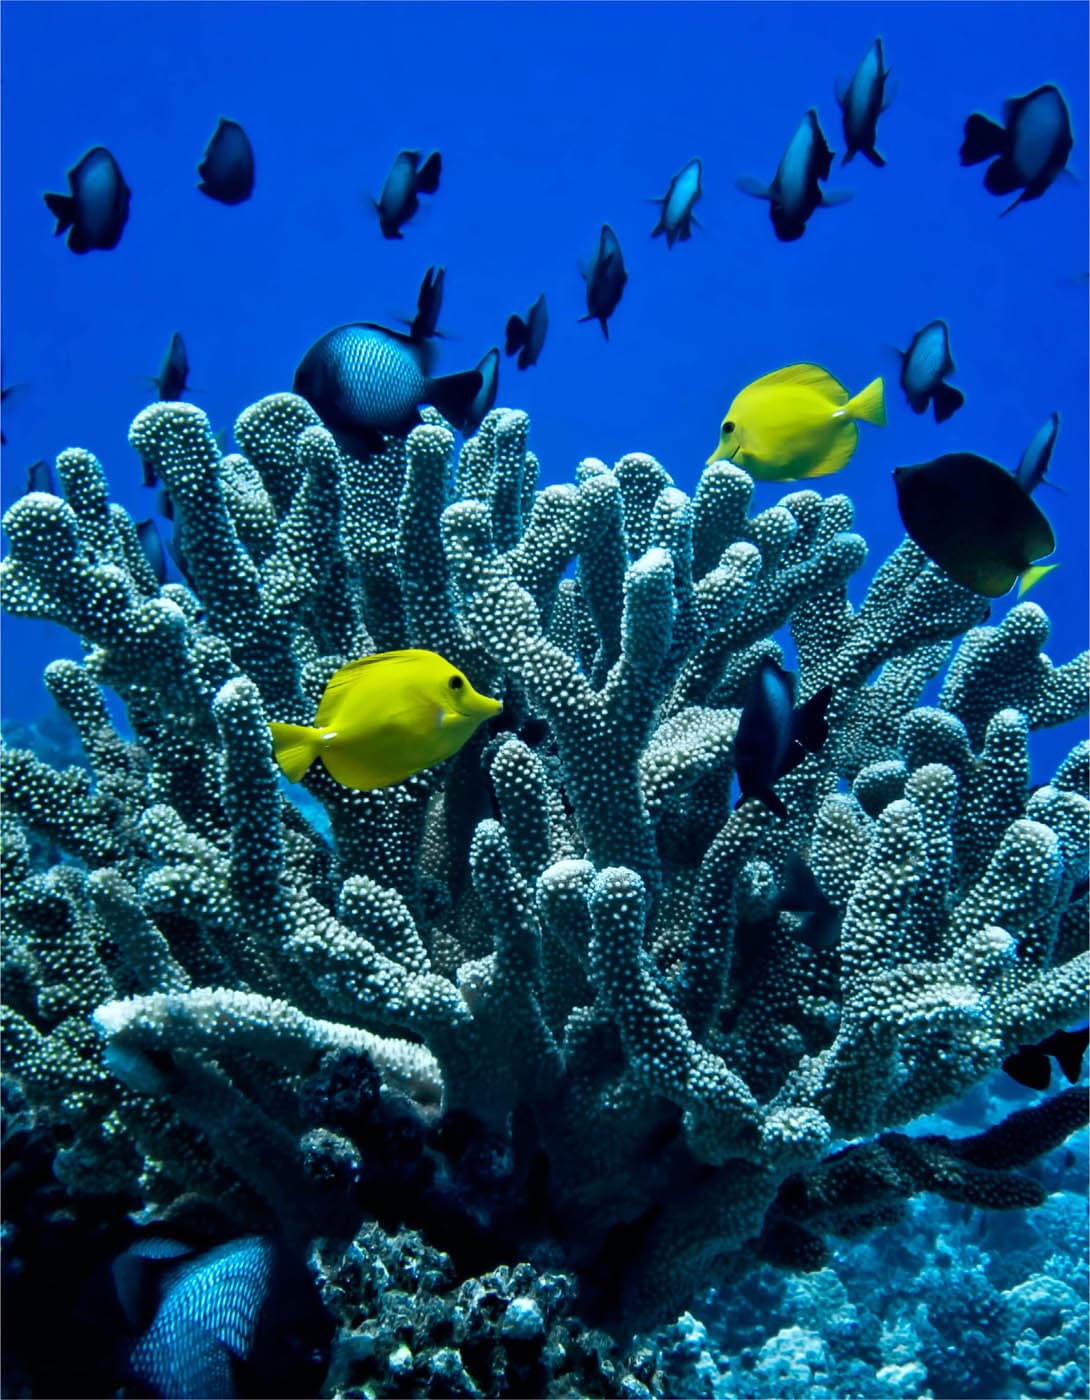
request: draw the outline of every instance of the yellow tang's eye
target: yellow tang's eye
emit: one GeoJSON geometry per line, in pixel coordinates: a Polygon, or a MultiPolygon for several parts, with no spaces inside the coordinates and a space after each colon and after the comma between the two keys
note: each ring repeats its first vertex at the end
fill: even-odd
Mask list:
{"type": "Polygon", "coordinates": [[[462,689],[464,685],[463,679],[460,675],[456,674],[451,676],[448,682],[449,689],[456,691],[462,689]]]}
{"type": "Polygon", "coordinates": [[[725,419],[722,425],[722,433],[728,436],[734,431],[735,427],[733,420],[725,419]]]}

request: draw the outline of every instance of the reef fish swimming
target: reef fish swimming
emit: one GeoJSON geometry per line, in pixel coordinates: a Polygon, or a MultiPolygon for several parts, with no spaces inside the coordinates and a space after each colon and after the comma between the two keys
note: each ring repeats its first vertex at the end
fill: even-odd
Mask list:
{"type": "Polygon", "coordinates": [[[175,330],[172,334],[162,361],[158,375],[154,381],[158,389],[160,401],[174,401],[180,398],[186,387],[189,367],[186,349],[181,334],[175,330]]]}
{"type": "Polygon", "coordinates": [[[1057,565],[1041,565],[1034,562],[1054,552],[1056,540],[1049,521],[1012,474],[991,460],[971,453],[953,453],[922,464],[898,467],[894,472],[899,511],[907,533],[933,562],[962,586],[989,597],[1001,597],[1020,579],[1020,595],[1057,565]]]}
{"type": "Polygon", "coordinates": [[[868,49],[849,83],[838,85],[837,99],[841,109],[846,148],[841,164],[847,164],[857,151],[878,167],[885,166],[885,159],[876,151],[877,122],[880,115],[889,105],[885,87],[890,73],[885,64],[881,37],[877,38],[868,49]]]}
{"type": "Polygon", "coordinates": [[[587,310],[587,314],[578,319],[582,322],[597,319],[608,341],[608,320],[621,299],[627,278],[623,257],[617,236],[608,224],[603,224],[598,245],[589,265],[583,269],[587,310]]]}
{"type": "Polygon", "coordinates": [[[455,426],[461,428],[483,381],[478,369],[436,378],[429,375],[430,347],[377,324],[349,323],[327,332],[307,350],[295,372],[293,390],[308,401],[344,448],[358,456],[382,449],[383,434],[405,434],[420,422],[418,409],[421,404],[433,405],[455,426]]]}
{"type": "Polygon", "coordinates": [[[1062,94],[1054,85],[1046,84],[1021,97],[1010,99],[1004,103],[1002,125],[979,113],[974,113],[966,120],[960,155],[961,166],[970,166],[994,157],[985,174],[985,188],[994,195],[1003,196],[1020,188],[1021,193],[1002,213],[1007,214],[1021,203],[1039,198],[1064,169],[1073,144],[1070,114],[1062,94]]]}
{"type": "Polygon", "coordinates": [[[476,368],[481,377],[481,387],[473,398],[467,411],[463,427],[466,433],[475,432],[487,414],[495,404],[498,391],[498,372],[500,360],[499,347],[492,347],[482,358],[476,368]]]}
{"type": "Polygon", "coordinates": [[[410,325],[409,334],[413,341],[420,342],[436,337],[440,334],[437,327],[442,305],[445,277],[445,270],[442,266],[438,268],[428,267],[419,289],[416,314],[410,325]]]}
{"type": "Polygon", "coordinates": [[[58,236],[69,230],[67,245],[72,252],[82,254],[94,249],[109,250],[117,246],[128,218],[131,194],[115,158],[105,147],[97,146],[90,149],[67,173],[71,194],[46,193],[43,197],[47,206],[56,219],[54,234],[58,236]]]}
{"type": "Polygon", "coordinates": [[[253,148],[247,134],[238,122],[221,117],[197,169],[201,179],[198,185],[200,191],[218,202],[228,205],[235,205],[246,201],[252,193],[255,181],[255,164],[253,148]]]}
{"type": "Polygon", "coordinates": [[[695,204],[701,197],[702,164],[698,158],[694,158],[672,177],[665,197],[654,201],[661,206],[659,219],[650,236],[665,235],[668,248],[672,248],[676,241],[686,241],[690,239],[692,226],[696,221],[692,211],[695,204]]]}
{"type": "Polygon", "coordinates": [[[328,681],[312,726],[270,723],[276,760],[289,781],[298,782],[318,756],[334,780],[348,788],[368,790],[390,786],[453,755],[467,742],[480,725],[502,711],[502,702],[477,692],[462,671],[431,650],[413,649],[373,654],[342,667],[328,681]]]}
{"type": "Polygon", "coordinates": [[[419,208],[418,194],[423,193],[432,194],[438,190],[441,168],[441,154],[434,150],[421,163],[421,152],[417,150],[403,150],[396,156],[385,181],[379,198],[373,201],[384,238],[392,240],[402,238],[401,227],[410,220],[419,208]]]}
{"type": "Polygon", "coordinates": [[[936,422],[942,423],[964,404],[964,394],[944,381],[956,369],[950,352],[949,329],[945,321],[937,319],[916,332],[907,350],[899,353],[901,358],[900,383],[910,407],[917,414],[924,414],[930,402],[936,422]]]}
{"type": "Polygon", "coordinates": [[[1077,1084],[1082,1072],[1082,1062],[1090,1042],[1090,1026],[1085,1025],[1073,1030],[1059,1030],[1032,1046],[1020,1045],[1017,1051],[1003,1061],[1002,1068],[1014,1080],[1025,1087],[1041,1091],[1049,1088],[1051,1077],[1050,1057],[1054,1058],[1069,1084],[1077,1084]]]}
{"type": "Polygon", "coordinates": [[[844,467],[853,454],[858,440],[857,421],[885,426],[883,379],[877,378],[853,397],[832,375],[816,364],[801,363],[778,370],[751,383],[734,398],[722,423],[720,442],[706,464],[725,459],[736,463],[759,481],[785,481],[829,475],[844,467]]]}
{"type": "Polygon", "coordinates": [[[819,182],[828,178],[831,169],[833,154],[821,129],[815,108],[807,112],[788,145],[770,186],[745,175],[736,181],[737,188],[744,193],[770,202],[770,216],[777,238],[785,242],[798,240],[805,231],[806,223],[820,205],[830,206],[845,202],[852,197],[850,192],[823,190],[819,182]]]}
{"type": "Polygon", "coordinates": [[[521,371],[536,364],[545,340],[548,326],[548,312],[545,296],[543,292],[530,307],[525,319],[514,313],[507,321],[505,335],[505,355],[510,356],[518,352],[517,366],[521,371]]]}
{"type": "Polygon", "coordinates": [[[794,708],[795,677],[770,657],[765,657],[754,676],[740,717],[734,745],[734,763],[741,795],[739,802],[754,797],[777,816],[786,817],[787,809],[773,789],[774,784],[801,763],[808,754],[819,752],[828,735],[826,712],[832,693],[830,686],[825,686],[800,707],[794,708]]]}
{"type": "Polygon", "coordinates": [[[1043,482],[1053,485],[1046,477],[1060,426],[1060,412],[1054,412],[1035,434],[1026,448],[1015,472],[1015,478],[1024,491],[1031,493],[1043,482]]]}

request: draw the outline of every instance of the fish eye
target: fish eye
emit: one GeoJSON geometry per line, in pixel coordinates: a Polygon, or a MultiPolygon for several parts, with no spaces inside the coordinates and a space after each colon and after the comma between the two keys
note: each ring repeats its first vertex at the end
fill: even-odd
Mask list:
{"type": "Polygon", "coordinates": [[[726,419],[722,425],[722,433],[729,434],[734,431],[735,427],[733,420],[726,419]]]}
{"type": "Polygon", "coordinates": [[[463,678],[459,675],[455,674],[450,677],[448,684],[450,689],[455,690],[460,690],[464,684],[463,678]]]}

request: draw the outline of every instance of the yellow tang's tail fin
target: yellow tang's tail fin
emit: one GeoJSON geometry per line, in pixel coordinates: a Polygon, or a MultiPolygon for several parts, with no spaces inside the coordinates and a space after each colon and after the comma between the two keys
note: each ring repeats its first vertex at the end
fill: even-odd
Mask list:
{"type": "Polygon", "coordinates": [[[269,724],[273,740],[275,758],[286,777],[293,782],[298,782],[318,755],[320,747],[319,730],[306,726],[274,722],[269,724]]]}
{"type": "Polygon", "coordinates": [[[886,418],[884,400],[884,382],[880,376],[866,386],[845,405],[846,413],[853,418],[877,426],[886,426],[886,418]]]}
{"type": "Polygon", "coordinates": [[[1018,595],[1020,598],[1043,577],[1057,567],[1060,566],[1057,564],[1035,565],[1026,569],[1020,576],[1018,595]]]}

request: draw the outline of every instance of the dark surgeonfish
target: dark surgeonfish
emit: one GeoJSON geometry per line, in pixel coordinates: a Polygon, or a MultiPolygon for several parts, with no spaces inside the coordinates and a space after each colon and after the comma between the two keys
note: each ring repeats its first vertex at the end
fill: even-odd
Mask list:
{"type": "Polygon", "coordinates": [[[840,164],[847,164],[858,150],[873,164],[882,168],[886,162],[876,149],[876,129],[879,116],[889,106],[891,99],[886,97],[886,85],[890,70],[885,67],[881,37],[877,38],[868,49],[848,84],[837,83],[837,99],[841,109],[846,149],[840,164]]]}
{"type": "Polygon", "coordinates": [[[944,422],[963,405],[965,395],[945,382],[946,376],[954,372],[955,368],[950,349],[949,329],[945,320],[937,319],[916,332],[907,350],[899,353],[901,357],[900,383],[910,407],[917,414],[924,414],[930,402],[936,423],[944,422]]]}
{"type": "Polygon", "coordinates": [[[536,364],[544,343],[548,326],[548,313],[545,295],[543,292],[531,306],[524,319],[516,314],[511,315],[507,321],[505,335],[505,355],[510,356],[518,352],[517,366],[521,371],[536,364]]]}
{"type": "Polygon", "coordinates": [[[246,201],[252,193],[255,180],[255,165],[253,148],[247,135],[239,123],[221,116],[217,127],[197,168],[201,179],[197,189],[219,202],[229,205],[235,205],[246,201]]]}
{"type": "Polygon", "coordinates": [[[488,412],[494,407],[498,390],[498,371],[500,360],[499,347],[492,347],[481,360],[476,367],[481,376],[481,386],[471,403],[465,417],[464,429],[466,433],[475,432],[488,412]]]}
{"type": "Polygon", "coordinates": [[[966,120],[960,155],[961,166],[969,166],[993,158],[985,174],[985,188],[994,195],[1003,196],[1019,189],[1021,193],[1002,213],[1007,214],[1020,203],[1039,198],[1064,169],[1073,145],[1070,115],[1062,94],[1054,85],[1046,84],[1021,97],[1010,99],[1004,103],[1002,125],[979,113],[974,113],[966,120]]]}
{"type": "Polygon", "coordinates": [[[159,584],[165,583],[167,578],[166,557],[162,540],[154,520],[150,518],[136,523],[136,531],[141,548],[159,584]]]}
{"type": "Polygon", "coordinates": [[[788,144],[770,187],[751,177],[740,177],[736,182],[737,188],[746,194],[769,201],[771,220],[777,237],[782,241],[795,241],[803,235],[807,222],[817,207],[842,203],[851,198],[850,192],[823,191],[818,181],[828,179],[834,157],[819,124],[816,110],[810,108],[788,144]]]}
{"type": "Polygon", "coordinates": [[[668,248],[672,248],[676,241],[686,241],[690,239],[692,226],[696,221],[692,211],[695,204],[702,194],[702,165],[699,158],[693,158],[673,176],[664,198],[652,201],[661,205],[659,220],[652,232],[652,237],[665,233],[668,248]]]}
{"type": "Polygon", "coordinates": [[[1037,431],[1025,450],[1014,474],[1017,481],[1024,491],[1031,494],[1041,482],[1052,485],[1046,476],[1058,433],[1060,422],[1059,412],[1054,412],[1042,427],[1037,431]]]}
{"type": "Polygon", "coordinates": [[[403,150],[396,157],[388,173],[378,200],[373,201],[384,237],[388,239],[402,239],[401,227],[413,217],[419,207],[418,194],[432,194],[438,189],[441,170],[441,154],[433,150],[421,164],[421,152],[417,150],[403,150]]]}
{"type": "Polygon", "coordinates": [[[117,246],[128,217],[131,194],[114,157],[104,146],[94,146],[67,173],[71,194],[47,193],[42,197],[57,221],[53,235],[58,236],[70,229],[66,244],[72,252],[83,254],[93,249],[110,250],[117,246]]]}
{"type": "Polygon", "coordinates": [[[185,345],[180,333],[176,330],[172,334],[155,380],[158,389],[160,401],[174,401],[179,399],[186,388],[189,366],[185,345]]]}
{"type": "Polygon", "coordinates": [[[428,267],[419,289],[416,314],[410,325],[409,333],[412,340],[420,342],[439,336],[438,321],[441,311],[444,290],[445,268],[428,267]]]}
{"type": "Polygon", "coordinates": [[[800,707],[794,708],[795,675],[784,670],[773,658],[765,657],[752,681],[740,718],[734,746],[734,762],[741,795],[738,802],[754,797],[776,815],[785,818],[788,810],[773,790],[774,784],[800,764],[808,754],[819,752],[828,735],[826,712],[832,693],[831,686],[825,686],[800,707]]]}
{"type": "Polygon", "coordinates": [[[327,332],[310,347],[295,370],[293,390],[308,401],[344,448],[355,455],[381,450],[384,434],[404,435],[420,422],[418,407],[426,403],[438,409],[455,427],[462,427],[482,384],[482,375],[477,369],[437,378],[429,376],[427,349],[407,336],[372,323],[349,323],[327,332]]]}
{"type": "Polygon", "coordinates": [[[627,277],[620,245],[615,233],[608,224],[603,224],[598,245],[589,265],[582,269],[585,285],[587,315],[578,319],[582,322],[597,319],[607,340],[609,336],[607,323],[622,296],[627,277]]]}
{"type": "Polygon", "coordinates": [[[780,911],[793,913],[804,916],[791,931],[792,936],[816,951],[835,947],[839,940],[844,913],[830,902],[821,891],[810,868],[794,851],[787,856],[777,907],[780,911]]]}
{"type": "Polygon", "coordinates": [[[1020,579],[1020,595],[1057,565],[1039,565],[1035,561],[1054,552],[1056,540],[1049,521],[1011,473],[989,459],[970,453],[953,453],[925,463],[895,468],[894,475],[900,516],[908,534],[933,562],[962,586],[989,597],[1001,597],[1020,579]]]}
{"type": "Polygon", "coordinates": [[[27,472],[27,478],[26,493],[37,492],[42,492],[53,495],[59,495],[52,467],[47,461],[41,459],[31,464],[27,472]]]}
{"type": "Polygon", "coordinates": [[[1048,1057],[1054,1058],[1069,1084],[1077,1084],[1082,1072],[1082,1062],[1090,1042],[1090,1024],[1071,1030],[1059,1030],[1032,1046],[1020,1045],[1017,1051],[1003,1061],[1002,1068],[1014,1080],[1025,1087],[1037,1090],[1048,1089],[1051,1078],[1051,1066],[1048,1057]]]}
{"type": "Polygon", "coordinates": [[[287,1247],[267,1237],[249,1235],[201,1252],[175,1240],[145,1236],[114,1261],[114,1287],[131,1328],[139,1334],[129,1356],[130,1393],[160,1397],[218,1397],[318,1394],[333,1328],[307,1268],[287,1247]]]}

